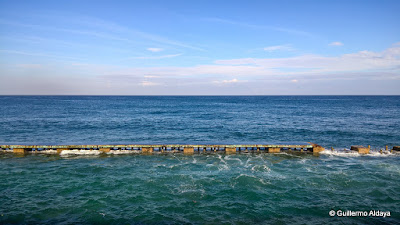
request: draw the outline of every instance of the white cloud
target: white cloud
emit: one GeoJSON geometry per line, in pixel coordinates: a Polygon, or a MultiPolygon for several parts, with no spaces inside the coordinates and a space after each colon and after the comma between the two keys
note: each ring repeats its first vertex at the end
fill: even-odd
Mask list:
{"type": "Polygon", "coordinates": [[[341,46],[345,45],[341,42],[333,42],[328,45],[330,46],[341,46]]]}
{"type": "Polygon", "coordinates": [[[145,87],[150,86],[157,86],[161,84],[153,82],[147,81],[143,81],[138,84],[145,87]]]}
{"type": "MultiPolygon", "coordinates": [[[[318,55],[303,55],[294,57],[282,58],[244,58],[225,60],[218,60],[211,64],[200,65],[185,67],[144,67],[111,69],[107,70],[103,69],[97,74],[110,78],[121,75],[143,77],[143,75],[157,76],[161,79],[176,77],[203,77],[207,77],[214,76],[220,76],[225,77],[230,76],[233,80],[217,81],[220,83],[225,83],[246,80],[254,80],[255,77],[262,78],[292,76],[301,77],[303,81],[308,77],[326,77],[342,79],[344,73],[350,77],[359,76],[368,73],[374,73],[376,77],[388,77],[384,73],[397,74],[393,79],[400,79],[400,45],[396,45],[381,52],[362,51],[357,53],[347,54],[335,57],[330,57],[318,55]]],[[[294,77],[290,79],[298,79],[294,77]]]]}
{"type": "Polygon", "coordinates": [[[224,60],[218,60],[211,64],[200,65],[185,67],[146,67],[124,68],[114,69],[116,68],[98,70],[98,74],[110,78],[121,75],[143,77],[144,75],[149,76],[156,76],[160,79],[171,78],[173,77],[183,79],[182,77],[189,78],[201,78],[214,77],[210,80],[218,80],[218,76],[225,77],[229,76],[232,80],[228,79],[224,82],[220,80],[215,83],[225,83],[246,80],[250,81],[262,78],[273,78],[293,76],[288,80],[301,78],[301,80],[306,80],[306,77],[325,77],[342,79],[345,73],[350,77],[362,77],[363,74],[375,74],[375,77],[388,78],[387,74],[391,74],[391,79],[400,79],[400,45],[397,44],[381,52],[363,51],[334,57],[330,57],[318,55],[303,55],[294,57],[282,58],[244,58],[224,60]]]}
{"type": "Polygon", "coordinates": [[[145,75],[144,78],[157,78],[160,76],[149,75],[145,75]]]}
{"type": "Polygon", "coordinates": [[[275,46],[270,46],[263,48],[263,50],[271,52],[276,51],[291,51],[294,49],[289,45],[277,45],[275,46]]]}
{"type": "MultiPolygon", "coordinates": [[[[239,85],[243,88],[246,83],[254,85],[261,83],[270,82],[284,81],[296,84],[301,84],[312,81],[357,80],[400,80],[400,44],[397,44],[381,52],[363,51],[350,54],[346,54],[335,57],[330,57],[318,55],[303,55],[294,57],[282,58],[245,58],[226,60],[218,60],[211,64],[200,65],[184,67],[146,67],[126,68],[103,70],[99,73],[103,79],[112,80],[121,80],[121,75],[126,81],[130,76],[132,81],[140,77],[147,76],[157,76],[155,82],[162,83],[162,87],[170,87],[183,84],[195,87],[199,86],[194,80],[202,79],[203,84],[210,83],[223,87],[231,85],[239,85]]],[[[142,86],[151,86],[153,83],[143,83],[142,86]]],[[[148,80],[151,77],[143,77],[148,80]]]]}
{"type": "MultiPolygon", "coordinates": [[[[111,83],[111,90],[119,91],[121,85],[129,90],[134,90],[130,87],[138,87],[137,93],[153,93],[147,87],[157,86],[165,91],[161,93],[170,93],[171,87],[186,86],[180,93],[200,93],[196,91],[198,87],[207,87],[211,84],[218,85],[221,89],[228,88],[232,85],[249,88],[257,85],[260,89],[260,93],[266,93],[262,87],[266,85],[273,85],[275,89],[279,89],[279,82],[292,82],[298,86],[312,83],[325,82],[325,88],[329,88],[330,82],[337,82],[338,87],[349,82],[368,82],[372,85],[372,80],[391,85],[400,82],[400,42],[380,52],[364,51],[333,57],[318,55],[306,55],[284,58],[244,58],[224,60],[218,60],[213,63],[193,66],[169,67],[134,67],[128,68],[121,66],[82,64],[72,67],[65,63],[65,69],[49,68],[45,65],[41,68],[28,70],[23,68],[9,67],[3,66],[0,71],[4,75],[0,76],[0,84],[12,80],[16,85],[19,81],[15,79],[21,74],[30,78],[35,77],[44,79],[42,74],[54,75],[59,71],[64,71],[66,77],[73,73],[78,77],[83,73],[97,75],[86,78],[74,78],[76,82],[87,79],[99,87],[106,87],[105,84],[111,83]]],[[[66,88],[53,93],[69,93],[70,89],[66,88]]],[[[4,93],[19,93],[9,89],[0,90],[4,93]]],[[[64,86],[60,80],[54,79],[54,83],[61,82],[57,85],[64,86]]],[[[29,87],[29,79],[25,79],[25,87],[29,87]]],[[[392,90],[388,92],[375,92],[378,93],[400,93],[392,90]]],[[[228,94],[232,93],[232,89],[226,89],[228,94]]],[[[29,93],[21,88],[20,93],[29,93]]],[[[28,89],[33,93],[39,93],[32,89],[28,89]]],[[[78,93],[86,94],[82,90],[78,93]]],[[[4,89],[10,86],[3,85],[4,89]]]]}
{"type": "Polygon", "coordinates": [[[155,52],[160,52],[164,50],[165,49],[159,48],[147,48],[148,51],[155,52]]]}
{"type": "Polygon", "coordinates": [[[234,78],[230,80],[220,80],[212,81],[212,83],[217,84],[228,84],[239,83],[248,82],[245,80],[239,80],[236,78],[234,78]]]}
{"type": "Polygon", "coordinates": [[[307,55],[285,58],[246,58],[226,60],[217,60],[216,63],[223,66],[231,65],[232,66],[248,66],[259,72],[262,69],[277,72],[274,74],[296,74],[319,73],[344,72],[348,72],[372,70],[400,69],[400,46],[396,44],[396,45],[381,52],[361,51],[356,53],[346,54],[336,57],[329,57],[318,55],[307,55]],[[289,68],[290,72],[286,72],[289,68]]]}
{"type": "Polygon", "coordinates": [[[239,81],[235,78],[231,80],[223,80],[223,83],[236,83],[239,81]]]}
{"type": "Polygon", "coordinates": [[[230,80],[224,80],[218,82],[220,83],[238,83],[239,81],[239,80],[235,78],[230,80]]]}

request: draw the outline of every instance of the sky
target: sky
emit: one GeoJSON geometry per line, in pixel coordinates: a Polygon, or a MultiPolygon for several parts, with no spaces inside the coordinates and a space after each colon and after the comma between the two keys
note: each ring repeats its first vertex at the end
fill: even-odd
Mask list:
{"type": "Polygon", "coordinates": [[[218,0],[206,1],[150,1],[89,1],[40,1],[0,0],[0,95],[400,95],[400,1],[378,0],[374,1],[366,0],[331,0],[231,1],[218,0]]]}

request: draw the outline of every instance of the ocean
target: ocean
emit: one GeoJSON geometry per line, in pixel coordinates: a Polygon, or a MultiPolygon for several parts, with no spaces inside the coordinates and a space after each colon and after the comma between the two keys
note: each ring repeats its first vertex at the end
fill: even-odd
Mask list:
{"type": "Polygon", "coordinates": [[[314,142],[328,148],[334,147],[338,152],[327,151],[317,156],[306,154],[302,155],[255,153],[227,155],[222,153],[185,155],[180,154],[68,156],[28,154],[24,156],[0,152],[0,224],[240,224],[320,224],[331,223],[354,224],[400,223],[400,154],[378,154],[377,150],[400,144],[400,96],[0,96],[0,144],[167,144],[212,144],[281,143],[314,142]],[[358,216],[342,217],[338,216],[339,211],[364,211],[368,213],[372,210],[390,212],[390,216],[358,216]],[[374,154],[339,153],[341,149],[348,149],[352,145],[370,145],[374,154]],[[335,216],[328,215],[332,209],[336,212],[335,216]]]}

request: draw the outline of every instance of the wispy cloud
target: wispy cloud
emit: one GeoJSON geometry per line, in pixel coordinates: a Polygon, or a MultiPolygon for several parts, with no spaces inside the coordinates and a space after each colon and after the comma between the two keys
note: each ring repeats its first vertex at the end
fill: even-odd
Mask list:
{"type": "Polygon", "coordinates": [[[330,46],[341,46],[345,45],[341,42],[333,42],[328,45],[330,46]]]}
{"type": "Polygon", "coordinates": [[[155,56],[146,56],[132,57],[129,59],[159,59],[172,58],[177,57],[182,55],[182,53],[178,54],[171,54],[167,55],[155,56]]]}
{"type": "Polygon", "coordinates": [[[134,29],[135,28],[129,28],[115,23],[93,18],[86,17],[82,17],[82,19],[73,18],[69,19],[77,23],[79,23],[88,27],[87,29],[83,30],[66,28],[61,26],[58,27],[16,22],[0,19],[0,24],[7,25],[24,27],[28,27],[34,29],[46,30],[51,31],[64,32],[95,37],[100,38],[112,40],[125,42],[134,43],[133,38],[141,38],[146,40],[164,44],[169,45],[185,48],[201,51],[205,51],[204,49],[192,45],[169,39],[168,38],[134,29]]]}
{"type": "Polygon", "coordinates": [[[1,52],[4,53],[21,55],[34,56],[50,58],[59,59],[79,60],[83,61],[87,59],[84,59],[80,58],[65,56],[57,55],[49,53],[31,52],[22,51],[14,50],[10,50],[0,49],[0,54],[1,52]]]}
{"type": "Polygon", "coordinates": [[[85,17],[83,21],[86,25],[96,27],[113,32],[125,33],[126,35],[133,36],[138,36],[142,38],[147,39],[152,41],[175,46],[201,51],[205,51],[205,50],[199,47],[195,46],[185,43],[174,40],[158,35],[145,32],[133,28],[129,28],[125,26],[108,21],[103,20],[96,18],[85,17]]]}
{"type": "Polygon", "coordinates": [[[17,64],[16,66],[20,68],[31,69],[39,69],[43,68],[43,65],[39,64],[17,64]]]}
{"type": "Polygon", "coordinates": [[[147,48],[148,51],[155,52],[160,52],[164,50],[165,49],[159,48],[147,48]]]}
{"type": "Polygon", "coordinates": [[[287,44],[285,45],[281,45],[271,46],[265,47],[262,49],[269,52],[278,51],[290,51],[295,50],[291,47],[292,46],[287,44]]]}
{"type": "Polygon", "coordinates": [[[299,35],[303,36],[314,37],[314,35],[308,32],[289,28],[275,26],[265,25],[259,25],[251,24],[243,22],[230,20],[218,18],[203,18],[204,22],[205,21],[228,24],[245,27],[253,29],[257,29],[272,30],[286,33],[290,34],[299,35]]]}
{"type": "Polygon", "coordinates": [[[44,43],[48,46],[53,45],[53,46],[62,47],[72,48],[87,49],[92,49],[109,51],[116,52],[127,53],[131,53],[133,49],[127,49],[112,47],[104,45],[100,45],[93,43],[83,43],[60,40],[60,39],[45,38],[37,36],[28,36],[20,37],[15,35],[13,36],[2,37],[0,38],[9,41],[25,43],[40,45],[43,45],[44,43]]]}

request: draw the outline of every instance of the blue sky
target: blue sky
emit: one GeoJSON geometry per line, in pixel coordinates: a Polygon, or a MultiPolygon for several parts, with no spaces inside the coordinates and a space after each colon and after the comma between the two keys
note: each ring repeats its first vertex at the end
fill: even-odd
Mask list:
{"type": "Polygon", "coordinates": [[[349,1],[181,1],[0,1],[0,94],[30,94],[147,95],[260,95],[400,94],[400,12],[400,1],[349,1]]]}

